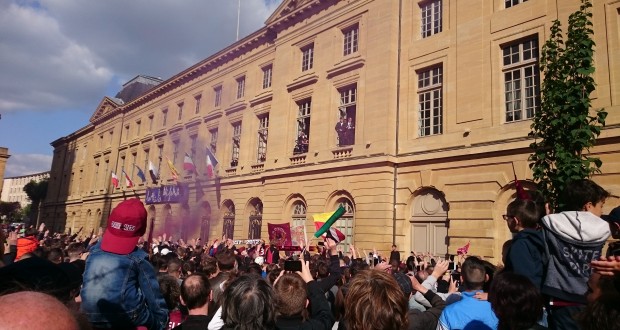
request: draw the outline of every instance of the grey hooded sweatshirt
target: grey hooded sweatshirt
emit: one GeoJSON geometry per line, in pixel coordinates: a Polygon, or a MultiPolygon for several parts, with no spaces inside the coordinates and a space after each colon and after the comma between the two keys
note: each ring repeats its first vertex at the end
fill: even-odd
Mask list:
{"type": "Polygon", "coordinates": [[[557,214],[549,214],[542,219],[544,236],[548,261],[542,288],[542,293],[555,298],[570,302],[585,303],[585,294],[587,290],[587,282],[591,273],[590,262],[600,257],[602,248],[610,235],[609,225],[606,221],[589,212],[573,211],[568,211],[557,214]]]}

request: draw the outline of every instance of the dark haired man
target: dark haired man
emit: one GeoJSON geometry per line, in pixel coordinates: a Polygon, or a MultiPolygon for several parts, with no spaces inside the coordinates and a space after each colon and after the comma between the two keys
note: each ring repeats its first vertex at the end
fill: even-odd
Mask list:
{"type": "Polygon", "coordinates": [[[225,283],[230,279],[237,267],[236,257],[233,251],[228,249],[221,249],[215,256],[217,263],[217,270],[218,272],[216,276],[210,279],[211,288],[213,297],[212,302],[212,306],[210,306],[211,315],[220,307],[225,283]]]}
{"type": "Polygon", "coordinates": [[[543,265],[546,259],[544,255],[545,248],[542,233],[537,228],[542,215],[541,207],[535,202],[531,200],[516,199],[508,205],[506,213],[503,217],[510,231],[516,234],[513,238],[508,248],[505,259],[505,270],[526,276],[540,291],[543,277],[543,265]]]}
{"type": "Polygon", "coordinates": [[[187,277],[183,282],[181,286],[181,294],[180,301],[188,310],[188,315],[184,322],[172,330],[194,330],[205,329],[208,325],[212,318],[209,315],[208,303],[212,298],[212,293],[208,278],[202,274],[195,274],[187,277]]]}
{"type": "Polygon", "coordinates": [[[488,301],[479,300],[473,297],[477,292],[481,292],[485,282],[489,279],[483,261],[476,257],[468,257],[463,264],[461,270],[461,280],[464,286],[465,290],[462,294],[462,300],[449,305],[444,309],[439,319],[437,329],[441,330],[448,329],[497,329],[498,321],[488,301]]]}
{"type": "Polygon", "coordinates": [[[542,285],[542,293],[550,297],[550,310],[549,325],[550,329],[560,329],[564,330],[579,329],[572,315],[584,309],[585,301],[584,293],[587,289],[587,282],[592,272],[591,261],[599,258],[603,247],[610,234],[609,224],[601,218],[603,205],[609,193],[591,180],[584,179],[569,182],[564,190],[559,193],[560,213],[547,215],[542,220],[543,232],[549,260],[546,266],[546,275],[542,285]]]}

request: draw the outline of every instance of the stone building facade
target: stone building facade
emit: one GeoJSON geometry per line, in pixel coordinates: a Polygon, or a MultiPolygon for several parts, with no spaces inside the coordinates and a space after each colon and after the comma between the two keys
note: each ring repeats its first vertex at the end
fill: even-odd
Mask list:
{"type": "MultiPolygon", "coordinates": [[[[303,224],[313,234],[312,214],[331,211],[343,204],[348,212],[336,225],[347,234],[347,243],[369,251],[374,247],[386,253],[394,242],[401,251],[428,251],[437,255],[455,252],[457,248],[471,241],[471,253],[498,261],[503,242],[511,237],[501,216],[514,194],[514,172],[522,181],[532,178],[528,167],[530,119],[540,104],[538,58],[554,18],[566,22],[569,14],[579,8],[579,0],[489,0],[467,1],[445,0],[284,0],[261,29],[165,81],[146,80],[154,87],[131,99],[104,97],[87,126],[52,143],[55,149],[48,198],[44,205],[43,217],[58,228],[93,228],[104,224],[112,207],[128,196],[146,197],[147,188],[174,185],[167,159],[181,170],[178,180],[187,191],[187,198],[178,203],[148,205],[155,232],[185,237],[220,237],[224,232],[236,239],[267,237],[267,223],[303,224]],[[218,159],[215,180],[205,176],[206,148],[218,159]],[[186,152],[198,169],[196,174],[182,171],[186,152]],[[149,160],[161,175],[155,184],[148,178],[149,160]],[[137,185],[128,189],[123,183],[122,169],[137,185]],[[114,171],[122,183],[118,189],[111,186],[110,175],[114,171]],[[138,167],[148,176],[144,184],[137,176],[138,167]]],[[[620,80],[620,47],[620,2],[609,0],[595,0],[593,9],[596,52],[594,107],[608,110],[607,125],[591,152],[603,160],[602,174],[593,178],[614,194],[619,194],[620,80]]],[[[614,198],[607,203],[607,210],[619,203],[614,198]]]]}
{"type": "Polygon", "coordinates": [[[4,178],[3,183],[3,190],[0,196],[0,200],[6,202],[19,202],[22,208],[31,203],[31,201],[28,196],[23,190],[26,185],[27,184],[32,181],[39,182],[43,180],[49,179],[49,171],[44,172],[20,176],[4,178]]]}

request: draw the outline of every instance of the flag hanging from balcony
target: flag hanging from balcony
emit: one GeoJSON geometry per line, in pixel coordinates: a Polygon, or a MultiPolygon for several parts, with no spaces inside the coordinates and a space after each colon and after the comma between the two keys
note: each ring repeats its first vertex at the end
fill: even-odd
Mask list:
{"type": "Polygon", "coordinates": [[[135,164],[133,165],[138,169],[137,176],[141,179],[142,183],[144,183],[146,182],[146,178],[145,173],[141,170],[142,169],[135,164]]]}
{"type": "Polygon", "coordinates": [[[344,207],[341,204],[336,211],[318,214],[314,214],[313,216],[315,227],[317,231],[314,235],[317,239],[320,236],[325,234],[325,238],[330,238],[337,242],[343,241],[347,237],[338,229],[331,227],[346,211],[344,207]]]}
{"type": "Polygon", "coordinates": [[[185,153],[183,166],[184,170],[190,173],[196,173],[196,168],[194,163],[191,157],[188,153],[185,153]]]}
{"type": "Polygon", "coordinates": [[[118,188],[119,184],[119,182],[118,178],[114,172],[111,172],[111,178],[112,186],[113,184],[114,188],[118,188]]]}
{"type": "Polygon", "coordinates": [[[177,181],[179,176],[179,172],[174,165],[174,163],[166,156],[167,163],[170,171],[171,178],[176,181],[177,181]]]}
{"type": "Polygon", "coordinates": [[[292,246],[291,237],[291,231],[289,223],[276,224],[268,223],[268,229],[270,244],[280,247],[285,246],[292,246]]]}
{"type": "Polygon", "coordinates": [[[149,160],[148,164],[149,166],[149,173],[152,180],[153,184],[156,184],[158,180],[158,174],[157,170],[152,162],[149,160]]]}
{"type": "Polygon", "coordinates": [[[132,188],[134,185],[133,181],[131,180],[129,176],[125,171],[126,170],[122,169],[122,172],[125,179],[125,187],[128,188],[132,188]]]}
{"type": "Polygon", "coordinates": [[[206,173],[205,173],[209,179],[213,178],[215,177],[215,173],[214,169],[216,165],[217,166],[218,162],[217,160],[211,151],[207,147],[206,152],[206,173]]]}

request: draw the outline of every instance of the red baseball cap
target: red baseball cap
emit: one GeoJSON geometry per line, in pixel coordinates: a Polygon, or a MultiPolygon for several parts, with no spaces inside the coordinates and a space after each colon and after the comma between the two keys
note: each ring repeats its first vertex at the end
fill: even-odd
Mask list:
{"type": "Polygon", "coordinates": [[[146,232],[147,222],[147,212],[142,202],[138,198],[133,198],[124,201],[117,205],[112,211],[108,219],[107,228],[102,238],[101,249],[104,251],[117,254],[128,254],[133,251],[137,244],[139,239],[146,232]]]}

